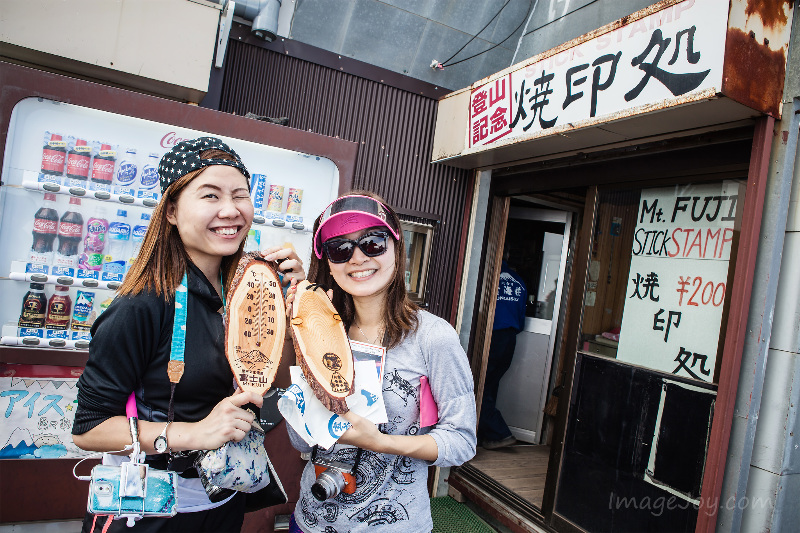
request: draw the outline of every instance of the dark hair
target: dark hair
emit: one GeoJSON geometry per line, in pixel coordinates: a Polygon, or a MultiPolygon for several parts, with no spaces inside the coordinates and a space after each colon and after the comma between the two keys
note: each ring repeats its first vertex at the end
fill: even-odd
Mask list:
{"type": "MultiPolygon", "coordinates": [[[[409,299],[405,286],[405,262],[406,256],[404,238],[399,218],[393,209],[378,195],[370,191],[354,190],[345,195],[358,195],[367,196],[379,201],[386,207],[389,218],[388,223],[398,232],[399,240],[390,235],[395,243],[395,274],[387,289],[385,303],[383,310],[383,322],[385,326],[385,336],[389,349],[397,346],[410,332],[415,331],[418,324],[417,312],[418,306],[409,299]]],[[[308,275],[309,281],[333,289],[333,303],[339,313],[347,330],[354,323],[355,309],[352,296],[339,287],[332,275],[326,254],[320,260],[312,252],[308,275]]],[[[315,220],[313,235],[317,232],[320,222],[320,216],[315,220]]]]}
{"type": "MultiPolygon", "coordinates": [[[[190,260],[176,227],[167,221],[167,207],[169,202],[177,202],[181,194],[189,183],[209,167],[205,167],[188,173],[171,184],[152,213],[151,220],[137,256],[118,291],[119,295],[135,295],[149,289],[159,295],[173,296],[187,270],[190,260]]],[[[243,239],[236,253],[222,258],[220,270],[225,283],[225,287],[229,287],[244,249],[245,239],[243,239]]],[[[222,159],[234,161],[233,156],[221,150],[213,149],[201,152],[200,159],[222,159]]]]}

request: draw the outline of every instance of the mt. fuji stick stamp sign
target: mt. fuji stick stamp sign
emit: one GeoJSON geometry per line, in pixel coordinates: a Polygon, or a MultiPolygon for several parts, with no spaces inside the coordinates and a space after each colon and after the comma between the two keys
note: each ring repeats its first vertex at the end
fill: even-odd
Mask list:
{"type": "Polygon", "coordinates": [[[743,203],[739,183],[730,181],[717,184],[690,185],[642,190],[632,247],[632,254],[617,359],[661,371],[709,382],[713,379],[720,336],[720,331],[728,285],[729,260],[738,230],[737,217],[743,203]]]}

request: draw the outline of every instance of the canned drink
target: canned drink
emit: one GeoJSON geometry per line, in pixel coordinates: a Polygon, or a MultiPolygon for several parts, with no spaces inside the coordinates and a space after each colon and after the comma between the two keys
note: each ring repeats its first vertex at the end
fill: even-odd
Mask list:
{"type": "Polygon", "coordinates": [[[252,174],[251,179],[251,198],[256,211],[262,211],[263,207],[266,184],[266,175],[260,174],[252,174]]]}
{"type": "Polygon", "coordinates": [[[288,215],[300,215],[301,211],[301,207],[303,194],[303,190],[298,188],[290,188],[289,190],[287,202],[287,209],[286,211],[288,215]]]}
{"type": "Polygon", "coordinates": [[[270,185],[269,190],[269,194],[266,209],[267,212],[277,213],[281,213],[282,209],[284,190],[284,186],[280,185],[270,185]]]}

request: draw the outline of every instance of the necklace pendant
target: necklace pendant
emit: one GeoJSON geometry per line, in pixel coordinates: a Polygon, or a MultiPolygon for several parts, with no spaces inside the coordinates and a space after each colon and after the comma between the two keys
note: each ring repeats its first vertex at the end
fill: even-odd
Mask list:
{"type": "Polygon", "coordinates": [[[378,342],[381,337],[381,333],[379,329],[378,334],[376,337],[374,341],[370,342],[370,341],[368,337],[356,322],[355,324],[356,326],[359,331],[364,339],[368,344],[377,345],[379,346],[378,342]]]}

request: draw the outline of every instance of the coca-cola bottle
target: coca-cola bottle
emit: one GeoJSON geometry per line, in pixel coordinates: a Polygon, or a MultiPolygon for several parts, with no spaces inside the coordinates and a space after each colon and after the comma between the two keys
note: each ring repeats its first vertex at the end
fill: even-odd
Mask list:
{"type": "Polygon", "coordinates": [[[44,144],[42,157],[41,172],[45,174],[58,175],[63,175],[66,158],[66,142],[62,140],[62,136],[57,134],[51,134],[51,139],[44,144]]]}
{"type": "Polygon", "coordinates": [[[87,145],[86,141],[82,139],[77,139],[73,148],[67,153],[67,177],[82,180],[87,180],[89,174],[91,154],[91,147],[87,145]]]}
{"type": "Polygon", "coordinates": [[[83,217],[79,211],[81,203],[80,199],[76,197],[71,197],[69,210],[63,213],[59,222],[58,229],[58,244],[54,260],[54,265],[65,267],[76,267],[78,263],[78,258],[79,246],[82,239],[83,229],[83,217]]]}
{"type": "Polygon", "coordinates": [[[91,181],[111,186],[113,180],[115,167],[116,155],[116,151],[112,150],[111,146],[106,144],[102,144],[100,150],[94,159],[92,166],[91,181]]]}
{"type": "Polygon", "coordinates": [[[59,218],[55,206],[55,194],[51,193],[45,193],[43,205],[37,211],[34,216],[33,232],[33,241],[30,253],[30,259],[31,263],[49,264],[52,257],[53,245],[57,232],[59,218]]]}

